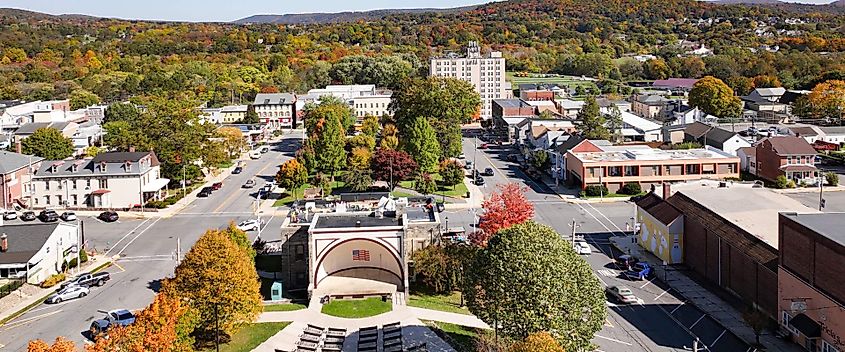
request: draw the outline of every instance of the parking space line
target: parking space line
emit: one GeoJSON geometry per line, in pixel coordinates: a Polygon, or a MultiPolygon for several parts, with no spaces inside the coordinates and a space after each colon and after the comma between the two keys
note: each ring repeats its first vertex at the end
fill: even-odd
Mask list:
{"type": "Polygon", "coordinates": [[[646,283],[645,283],[641,286],[640,287],[641,289],[645,287],[646,286],[651,283],[652,279],[653,280],[655,279],[653,278],[650,280],[646,281],[646,283]]]}
{"type": "Polygon", "coordinates": [[[676,311],[684,305],[683,301],[681,304],[680,304],[670,312],[670,314],[674,314],[675,310],[676,311]]]}
{"type": "Polygon", "coordinates": [[[632,344],[627,342],[612,338],[603,336],[596,334],[595,337],[618,343],[628,346],[632,346],[632,344]]]}
{"type": "Polygon", "coordinates": [[[111,263],[121,270],[121,272],[125,272],[126,270],[115,261],[114,261],[111,263]]]}
{"type": "Polygon", "coordinates": [[[708,315],[704,314],[689,327],[689,329],[691,329],[695,326],[703,319],[708,315]]]}
{"type": "Polygon", "coordinates": [[[120,255],[137,239],[151,228],[158,222],[163,218],[159,217],[143,230],[141,231],[127,243],[124,246],[116,255],[120,255]]]}
{"type": "Polygon", "coordinates": [[[668,290],[664,290],[662,293],[654,298],[654,301],[656,301],[661,297],[667,293],[668,293],[668,290]]]}
{"type": "Polygon", "coordinates": [[[727,329],[725,329],[709,346],[712,347],[716,344],[727,331],[727,329]]]}

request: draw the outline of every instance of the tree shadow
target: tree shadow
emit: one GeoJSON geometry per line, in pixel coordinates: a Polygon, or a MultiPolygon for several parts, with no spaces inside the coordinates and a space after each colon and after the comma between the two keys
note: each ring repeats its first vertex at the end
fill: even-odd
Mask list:
{"type": "Polygon", "coordinates": [[[151,290],[156,293],[159,293],[161,289],[162,285],[162,280],[160,279],[156,279],[147,283],[147,288],[151,290]]]}

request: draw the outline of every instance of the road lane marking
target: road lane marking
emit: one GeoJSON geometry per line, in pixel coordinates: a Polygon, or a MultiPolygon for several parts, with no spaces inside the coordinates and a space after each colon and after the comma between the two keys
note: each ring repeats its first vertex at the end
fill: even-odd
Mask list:
{"type": "Polygon", "coordinates": [[[632,346],[632,344],[627,342],[612,338],[603,336],[596,334],[595,337],[618,343],[621,344],[629,346],[632,346]]]}
{"type": "Polygon", "coordinates": [[[651,283],[652,279],[653,280],[655,279],[653,278],[650,280],[646,281],[646,283],[645,283],[641,286],[639,287],[642,289],[646,286],[651,283]]]}
{"type": "Polygon", "coordinates": [[[684,305],[684,303],[682,303],[680,304],[670,312],[670,314],[674,314],[675,310],[676,311],[684,305]]]}
{"type": "Polygon", "coordinates": [[[158,217],[155,221],[154,221],[147,227],[130,240],[117,254],[118,256],[122,254],[126,249],[130,245],[137,239],[151,228],[158,222],[163,218],[158,217]]]}
{"type": "Polygon", "coordinates": [[[613,328],[615,327],[609,319],[610,318],[606,318],[604,325],[608,327],[613,328]]]}
{"type": "Polygon", "coordinates": [[[64,310],[60,309],[55,311],[46,313],[18,321],[14,323],[6,325],[3,331],[7,331],[26,324],[39,319],[45,318],[45,317],[57,314],[64,310]]]}
{"type": "Polygon", "coordinates": [[[126,270],[115,261],[114,261],[111,263],[121,270],[121,272],[125,272],[126,270]]]}
{"type": "Polygon", "coordinates": [[[622,232],[621,228],[617,225],[604,214],[599,210],[592,205],[591,203],[587,203],[588,206],[597,212],[603,217],[621,233],[622,233],[623,235],[627,233],[623,231],[622,232]]]}
{"type": "Polygon", "coordinates": [[[115,248],[126,238],[130,235],[132,234],[139,228],[151,220],[152,219],[146,219],[133,229],[127,233],[122,237],[107,251],[102,255],[107,256],[108,256],[109,252],[110,252],[115,248]]]}
{"type": "Polygon", "coordinates": [[[706,314],[704,314],[689,327],[690,330],[694,328],[693,327],[697,325],[700,321],[706,317],[706,314]]]}
{"type": "MultiPolygon", "coordinates": [[[[237,191],[235,191],[220,204],[212,213],[217,213],[224,207],[228,205],[232,199],[244,193],[237,191]]],[[[254,177],[259,176],[269,167],[274,164],[272,163],[267,163],[264,167],[255,174],[254,177]]]]}
{"type": "Polygon", "coordinates": [[[654,298],[654,301],[658,301],[657,300],[668,292],[668,290],[664,290],[662,293],[654,298]]]}
{"type": "Polygon", "coordinates": [[[613,271],[608,269],[600,269],[596,271],[600,274],[600,275],[608,277],[615,277],[616,275],[617,274],[613,271]]]}
{"type": "Polygon", "coordinates": [[[727,331],[727,329],[725,329],[709,346],[709,347],[713,347],[721,338],[727,331]]]}

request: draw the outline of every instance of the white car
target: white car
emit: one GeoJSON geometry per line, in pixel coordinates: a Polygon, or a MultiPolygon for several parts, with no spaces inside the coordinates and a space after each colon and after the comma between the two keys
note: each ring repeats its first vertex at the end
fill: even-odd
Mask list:
{"type": "Polygon", "coordinates": [[[258,150],[252,150],[251,152],[250,150],[249,157],[252,159],[257,159],[261,158],[262,155],[260,151],[258,150]]]}
{"type": "Polygon", "coordinates": [[[6,220],[14,220],[18,218],[17,213],[13,210],[7,210],[3,212],[3,219],[6,220]]]}
{"type": "Polygon", "coordinates": [[[575,250],[577,254],[582,255],[589,255],[593,252],[592,251],[589,245],[584,241],[575,241],[573,245],[575,250]]]}
{"type": "Polygon", "coordinates": [[[62,289],[48,298],[45,302],[55,304],[60,303],[67,300],[79,298],[86,296],[89,292],[88,288],[81,286],[74,285],[70,285],[62,289]]]}
{"type": "Polygon", "coordinates": [[[260,220],[254,219],[250,219],[242,222],[237,225],[237,228],[242,231],[253,231],[258,230],[261,224],[260,220]]]}

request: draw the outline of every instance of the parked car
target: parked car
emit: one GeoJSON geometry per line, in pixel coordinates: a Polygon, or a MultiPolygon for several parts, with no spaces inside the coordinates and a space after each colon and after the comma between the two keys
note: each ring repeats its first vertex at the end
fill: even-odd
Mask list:
{"type": "Polygon", "coordinates": [[[242,167],[238,166],[232,170],[232,174],[238,174],[242,173],[243,169],[242,167]]]}
{"type": "Polygon", "coordinates": [[[654,272],[652,267],[646,262],[640,261],[631,266],[631,269],[623,272],[624,276],[631,280],[645,280],[650,279],[654,276],[654,272]]]}
{"type": "Polygon", "coordinates": [[[466,158],[464,153],[462,153],[457,157],[460,159],[464,159],[466,158]]]}
{"type": "Polygon", "coordinates": [[[482,144],[478,146],[478,149],[485,150],[483,149],[488,149],[489,145],[490,144],[484,143],[482,143],[482,144]]]}
{"type": "Polygon", "coordinates": [[[213,191],[214,191],[218,190],[222,188],[223,184],[222,182],[215,182],[217,183],[213,183],[213,185],[211,187],[213,191]]]}
{"type": "Polygon", "coordinates": [[[26,211],[24,212],[23,212],[20,218],[24,221],[32,221],[36,219],[37,218],[36,214],[32,211],[26,211]]]}
{"type": "Polygon", "coordinates": [[[80,286],[85,287],[98,286],[103,286],[106,282],[110,280],[110,274],[107,272],[101,272],[93,274],[88,273],[77,276],[70,280],[63,283],[60,287],[63,289],[69,286],[80,286]]]}
{"type": "Polygon", "coordinates": [[[259,159],[261,156],[262,155],[260,151],[256,150],[252,150],[251,152],[250,150],[249,157],[252,159],[259,159]]]}
{"type": "Polygon", "coordinates": [[[72,285],[64,288],[60,290],[56,293],[52,295],[47,298],[46,303],[55,304],[62,303],[60,302],[83,297],[89,293],[89,289],[85,287],[81,286],[72,285]]]}
{"type": "Polygon", "coordinates": [[[472,161],[467,161],[464,165],[464,169],[469,170],[471,170],[473,168],[473,164],[472,161]]]}
{"type": "Polygon", "coordinates": [[[109,311],[106,316],[102,319],[95,320],[90,327],[90,331],[93,336],[97,336],[105,333],[113,326],[127,326],[135,322],[135,317],[132,313],[125,309],[109,311]]]}
{"type": "Polygon", "coordinates": [[[637,303],[638,299],[633,293],[630,289],[624,286],[612,286],[607,288],[608,294],[615,300],[620,303],[627,304],[637,303]]]}
{"type": "Polygon", "coordinates": [[[485,184],[484,178],[480,176],[477,176],[475,179],[475,184],[479,186],[481,186],[485,184]]]}
{"type": "Polygon", "coordinates": [[[487,167],[489,168],[485,168],[482,174],[484,176],[492,176],[494,175],[494,171],[493,168],[487,167]]]}
{"type": "Polygon", "coordinates": [[[615,261],[616,265],[627,270],[630,270],[633,266],[633,265],[639,261],[636,257],[629,255],[622,255],[618,257],[617,257],[615,261]]]}
{"type": "Polygon", "coordinates": [[[578,240],[573,243],[573,246],[577,254],[582,255],[589,255],[593,252],[592,251],[589,245],[584,241],[578,240]]]}
{"type": "Polygon", "coordinates": [[[256,182],[252,179],[248,179],[242,186],[242,188],[246,188],[249,189],[253,188],[256,184],[256,182]]]}
{"type": "Polygon", "coordinates": [[[212,187],[205,187],[201,189],[201,190],[197,195],[197,197],[202,198],[204,198],[210,196],[213,190],[212,187]]]}
{"type": "Polygon", "coordinates": [[[260,229],[261,223],[258,219],[251,219],[243,221],[237,225],[237,228],[242,231],[255,231],[260,229]]]}
{"type": "Polygon", "coordinates": [[[55,210],[48,209],[46,210],[41,211],[38,217],[42,222],[54,222],[59,220],[59,216],[56,212],[55,210]]]}
{"type": "Polygon", "coordinates": [[[262,146],[259,151],[261,152],[259,153],[265,154],[263,153],[268,153],[270,150],[269,146],[262,146]]]}
{"type": "Polygon", "coordinates": [[[70,211],[66,211],[68,212],[63,212],[60,217],[61,220],[66,221],[73,221],[77,220],[77,217],[75,213],[70,211]]]}
{"type": "Polygon", "coordinates": [[[17,214],[14,210],[8,210],[3,213],[3,219],[6,220],[13,220],[17,219],[18,215],[17,214]]]}
{"type": "Polygon", "coordinates": [[[119,215],[114,211],[107,211],[100,213],[97,218],[102,221],[107,222],[114,222],[118,220],[119,219],[119,215]]]}

